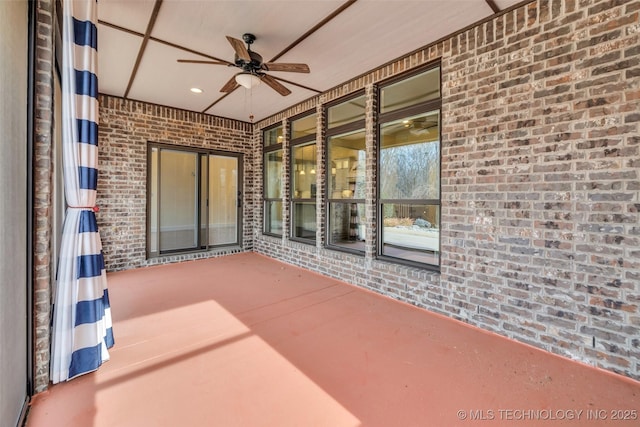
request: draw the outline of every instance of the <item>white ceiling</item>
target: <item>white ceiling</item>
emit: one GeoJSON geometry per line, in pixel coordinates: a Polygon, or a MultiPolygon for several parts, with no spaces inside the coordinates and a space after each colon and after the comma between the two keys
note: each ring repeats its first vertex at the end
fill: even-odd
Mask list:
{"type": "Polygon", "coordinates": [[[298,103],[492,15],[492,7],[501,10],[523,2],[517,0],[250,0],[101,0],[98,4],[99,30],[99,85],[102,93],[245,121],[260,120],[298,103]],[[268,72],[293,92],[283,97],[263,83],[250,91],[240,86],[227,96],[218,90],[240,69],[221,65],[178,63],[176,59],[219,60],[233,62],[234,52],[225,35],[240,39],[244,33],[253,33],[257,38],[251,48],[269,62],[279,56],[274,62],[307,63],[312,71],[308,74],[285,72],[268,72]],[[201,88],[204,92],[196,95],[189,90],[193,87],[201,88]],[[157,7],[157,17],[153,23],[153,9],[157,7]],[[149,29],[146,46],[144,39],[149,29]]]}

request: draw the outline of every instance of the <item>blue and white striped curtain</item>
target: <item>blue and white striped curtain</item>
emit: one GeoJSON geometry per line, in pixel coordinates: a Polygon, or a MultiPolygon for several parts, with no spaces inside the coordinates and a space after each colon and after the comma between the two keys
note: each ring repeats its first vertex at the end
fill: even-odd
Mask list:
{"type": "Polygon", "coordinates": [[[97,28],[97,0],[64,0],[63,5],[63,60],[62,71],[63,111],[62,118],[64,183],[67,206],[61,244],[57,283],[54,295],[54,304],[50,374],[52,383],[58,383],[95,370],[109,358],[108,350],[114,343],[105,268],[101,242],[96,220],[95,209],[98,168],[98,145],[97,28]]]}

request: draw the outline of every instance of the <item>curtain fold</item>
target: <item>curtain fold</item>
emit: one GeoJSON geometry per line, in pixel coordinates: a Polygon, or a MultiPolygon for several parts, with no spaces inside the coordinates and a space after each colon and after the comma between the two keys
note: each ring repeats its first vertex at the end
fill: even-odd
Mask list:
{"type": "Polygon", "coordinates": [[[68,0],[63,2],[63,11],[62,118],[64,184],[67,207],[63,228],[57,281],[54,293],[50,371],[51,381],[55,384],[98,369],[101,364],[109,359],[108,350],[114,343],[106,275],[101,242],[96,219],[95,209],[98,170],[98,108],[97,53],[97,5],[95,0],[68,0]]]}

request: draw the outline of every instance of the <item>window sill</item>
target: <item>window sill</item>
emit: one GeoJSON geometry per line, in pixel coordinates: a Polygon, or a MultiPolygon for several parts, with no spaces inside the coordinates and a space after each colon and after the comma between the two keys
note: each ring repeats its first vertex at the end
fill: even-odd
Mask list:
{"type": "Polygon", "coordinates": [[[416,268],[422,270],[427,270],[439,274],[441,271],[441,265],[436,265],[428,264],[406,260],[382,255],[378,255],[375,259],[379,261],[392,264],[396,264],[416,268]]]}

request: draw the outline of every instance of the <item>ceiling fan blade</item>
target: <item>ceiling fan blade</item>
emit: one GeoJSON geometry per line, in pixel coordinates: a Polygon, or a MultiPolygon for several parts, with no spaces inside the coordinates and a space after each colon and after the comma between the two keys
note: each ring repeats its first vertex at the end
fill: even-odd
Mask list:
{"type": "Polygon", "coordinates": [[[260,76],[261,80],[281,95],[284,96],[290,95],[291,91],[280,83],[275,79],[268,75],[264,74],[260,76]]]}
{"type": "Polygon", "coordinates": [[[245,61],[251,61],[251,58],[247,49],[244,44],[244,42],[238,39],[229,36],[225,36],[233,48],[237,56],[245,61]]]}
{"type": "Polygon", "coordinates": [[[220,90],[220,92],[230,92],[234,90],[239,86],[235,79],[235,75],[231,77],[231,78],[220,90]]]}
{"type": "Polygon", "coordinates": [[[264,63],[264,68],[268,71],[281,71],[290,72],[305,73],[309,73],[310,70],[307,64],[297,63],[264,63]]]}
{"type": "Polygon", "coordinates": [[[203,64],[224,65],[229,65],[229,63],[220,61],[212,61],[198,60],[178,59],[177,62],[182,63],[188,63],[203,64]]]}

